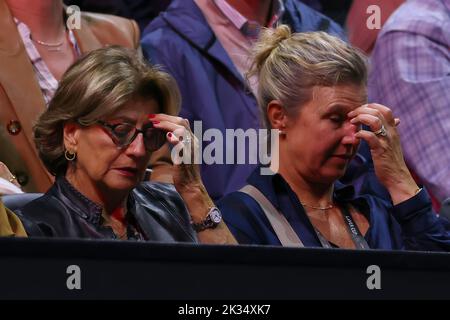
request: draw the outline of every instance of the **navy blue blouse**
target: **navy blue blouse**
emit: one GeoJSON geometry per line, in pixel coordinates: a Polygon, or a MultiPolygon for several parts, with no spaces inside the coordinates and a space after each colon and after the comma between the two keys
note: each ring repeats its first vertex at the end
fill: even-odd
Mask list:
{"type": "MultiPolygon", "coordinates": [[[[423,189],[417,195],[406,201],[394,206],[390,202],[373,195],[365,194],[356,195],[352,186],[336,182],[334,190],[334,201],[339,202],[349,203],[365,215],[370,225],[365,238],[370,247],[374,249],[396,249],[417,250],[450,251],[450,222],[443,218],[439,218],[433,211],[427,191],[423,189]]],[[[276,245],[281,244],[270,223],[258,203],[250,196],[241,192],[233,192],[222,199],[218,204],[227,225],[240,244],[276,245]]],[[[281,175],[260,175],[259,167],[252,173],[247,182],[259,189],[278,210],[283,213],[285,217],[306,247],[321,247],[319,239],[298,198],[281,175]]]]}

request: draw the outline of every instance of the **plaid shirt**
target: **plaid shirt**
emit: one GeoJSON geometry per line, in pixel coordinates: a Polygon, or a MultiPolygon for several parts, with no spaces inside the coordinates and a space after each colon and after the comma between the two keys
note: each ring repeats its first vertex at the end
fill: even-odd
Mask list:
{"type": "MultiPolygon", "coordinates": [[[[46,64],[40,55],[33,42],[31,39],[31,33],[29,27],[24,23],[19,21],[18,19],[14,18],[20,35],[24,44],[26,50],[34,69],[37,80],[41,89],[47,107],[58,87],[58,82],[48,68],[46,64]]],[[[72,31],[73,30],[69,30],[69,40],[75,51],[77,56],[80,56],[81,52],[78,46],[74,35],[72,31]]]]}
{"type": "Polygon", "coordinates": [[[371,72],[369,78],[369,97],[371,101],[384,104],[392,109],[395,115],[402,120],[398,129],[400,134],[405,157],[408,165],[419,177],[432,194],[442,201],[450,196],[450,0],[410,0],[401,6],[389,19],[379,35],[371,60],[371,72]]]}

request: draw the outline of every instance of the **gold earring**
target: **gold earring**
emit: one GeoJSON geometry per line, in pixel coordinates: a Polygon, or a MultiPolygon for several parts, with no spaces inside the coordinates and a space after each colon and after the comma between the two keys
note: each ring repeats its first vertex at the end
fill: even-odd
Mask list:
{"type": "Polygon", "coordinates": [[[66,160],[71,161],[75,160],[76,156],[76,152],[73,153],[68,150],[66,150],[64,154],[66,160]]]}
{"type": "Polygon", "coordinates": [[[279,135],[282,136],[286,136],[286,131],[285,133],[284,129],[287,127],[284,125],[282,127],[283,130],[280,130],[279,131],[279,135]]]}

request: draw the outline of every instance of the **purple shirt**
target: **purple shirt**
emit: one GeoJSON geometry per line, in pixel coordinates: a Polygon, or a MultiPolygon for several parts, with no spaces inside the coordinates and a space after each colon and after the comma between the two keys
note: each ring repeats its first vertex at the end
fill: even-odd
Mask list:
{"type": "Polygon", "coordinates": [[[401,6],[389,19],[379,35],[371,60],[371,71],[369,79],[369,100],[384,104],[392,109],[395,116],[402,120],[398,128],[406,161],[410,168],[417,174],[433,195],[441,201],[450,196],[450,0],[410,0],[401,6]]]}

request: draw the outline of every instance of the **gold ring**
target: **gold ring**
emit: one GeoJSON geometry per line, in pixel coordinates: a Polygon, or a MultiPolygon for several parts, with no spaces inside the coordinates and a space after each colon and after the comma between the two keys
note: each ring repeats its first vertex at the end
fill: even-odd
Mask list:
{"type": "Polygon", "coordinates": [[[10,177],[9,182],[11,182],[12,183],[15,179],[16,181],[16,177],[13,175],[11,175],[11,179],[10,177]]]}

